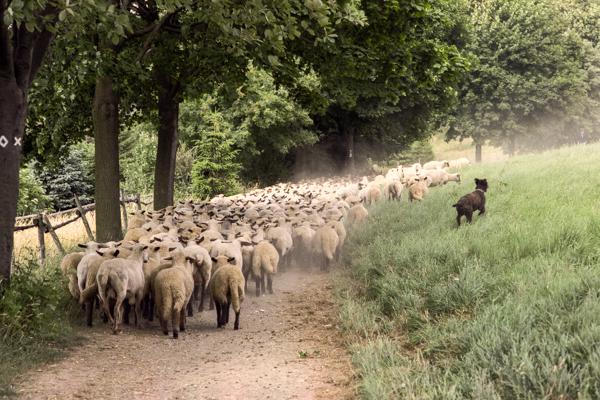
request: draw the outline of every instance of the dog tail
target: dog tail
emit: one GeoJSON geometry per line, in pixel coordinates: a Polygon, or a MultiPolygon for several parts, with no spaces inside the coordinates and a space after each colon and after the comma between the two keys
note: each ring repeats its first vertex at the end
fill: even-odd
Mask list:
{"type": "Polygon", "coordinates": [[[457,203],[455,204],[454,204],[451,206],[455,208],[459,206],[459,204],[457,203]]]}

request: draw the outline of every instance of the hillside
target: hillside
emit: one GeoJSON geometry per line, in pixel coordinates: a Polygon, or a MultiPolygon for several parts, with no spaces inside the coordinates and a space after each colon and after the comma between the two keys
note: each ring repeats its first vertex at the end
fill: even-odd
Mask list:
{"type": "Polygon", "coordinates": [[[600,351],[597,344],[600,339],[600,276],[598,272],[600,255],[600,144],[573,147],[471,167],[463,171],[463,182],[432,190],[423,203],[381,203],[370,210],[369,222],[351,233],[345,257],[347,265],[341,298],[343,325],[352,342],[353,361],[361,377],[360,391],[364,398],[445,398],[505,399],[524,398],[597,398],[600,394],[600,351]],[[473,190],[475,177],[489,179],[487,216],[475,217],[473,225],[456,228],[453,204],[459,197],[473,190]]]}

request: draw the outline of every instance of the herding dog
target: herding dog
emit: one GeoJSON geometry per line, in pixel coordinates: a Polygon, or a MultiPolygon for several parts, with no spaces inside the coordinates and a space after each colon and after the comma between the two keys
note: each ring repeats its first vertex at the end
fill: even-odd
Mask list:
{"type": "Polygon", "coordinates": [[[461,223],[461,217],[464,215],[470,224],[472,221],[472,216],[474,211],[479,210],[479,216],[485,213],[485,193],[488,187],[487,179],[479,179],[475,178],[476,190],[460,198],[458,202],[452,206],[456,208],[458,214],[456,219],[459,227],[461,223]]]}

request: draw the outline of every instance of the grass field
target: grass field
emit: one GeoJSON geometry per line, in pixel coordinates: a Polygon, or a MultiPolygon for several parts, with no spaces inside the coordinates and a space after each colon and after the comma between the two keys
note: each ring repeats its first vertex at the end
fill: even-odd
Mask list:
{"type": "MultiPolygon", "coordinates": [[[[436,160],[450,160],[465,157],[473,162],[475,159],[475,148],[472,139],[466,139],[462,141],[454,140],[447,142],[444,140],[442,135],[434,135],[430,140],[436,160]]],[[[482,148],[482,161],[485,163],[505,160],[509,157],[505,154],[504,154],[501,148],[488,145],[484,145],[482,148]]]]}
{"type": "Polygon", "coordinates": [[[463,183],[432,189],[423,203],[381,203],[371,209],[369,223],[351,232],[345,255],[346,268],[340,290],[343,326],[351,345],[353,360],[361,379],[360,392],[365,399],[405,398],[410,399],[583,399],[600,398],[600,226],[600,145],[574,147],[474,166],[463,171],[463,183]],[[475,217],[472,226],[455,227],[455,211],[451,206],[460,196],[474,190],[473,177],[487,178],[489,182],[487,216],[475,217]]]}

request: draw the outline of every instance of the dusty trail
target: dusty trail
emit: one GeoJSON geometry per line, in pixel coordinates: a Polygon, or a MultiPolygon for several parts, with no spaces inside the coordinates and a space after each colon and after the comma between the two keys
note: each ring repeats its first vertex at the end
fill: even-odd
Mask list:
{"type": "Polygon", "coordinates": [[[339,341],[332,309],[330,275],[318,272],[311,274],[292,270],[278,275],[274,281],[275,294],[255,298],[253,281],[242,306],[240,331],[233,331],[231,322],[226,329],[217,329],[215,311],[206,311],[188,319],[188,329],[177,341],[162,335],[155,320],[151,326],[138,330],[126,326],[121,336],[110,335],[108,326],[99,323],[92,329],[82,331],[88,339],[83,346],[73,351],[68,358],[22,377],[16,387],[21,398],[28,399],[276,399],[346,399],[354,397],[349,359],[339,341]]]}

